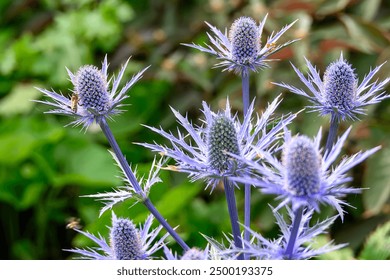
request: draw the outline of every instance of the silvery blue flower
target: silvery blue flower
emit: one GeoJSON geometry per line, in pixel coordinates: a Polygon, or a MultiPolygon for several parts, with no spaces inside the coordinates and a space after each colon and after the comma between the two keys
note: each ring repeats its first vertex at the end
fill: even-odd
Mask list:
{"type": "Polygon", "coordinates": [[[383,64],[378,66],[369,72],[364,78],[359,86],[358,79],[351,65],[345,60],[341,54],[339,59],[332,63],[328,66],[322,80],[316,68],[306,59],[309,72],[307,79],[293,64],[292,66],[299,78],[305,85],[308,89],[308,91],[303,90],[293,86],[282,83],[275,83],[278,85],[288,89],[292,92],[307,97],[313,105],[308,107],[313,111],[317,111],[322,115],[326,115],[330,114],[335,120],[339,122],[346,119],[358,120],[358,115],[365,113],[364,107],[377,103],[384,99],[390,97],[383,91],[384,87],[390,79],[389,77],[380,82],[376,81],[369,83],[374,75],[379,71],[383,64]]]}
{"type": "Polygon", "coordinates": [[[104,58],[101,70],[94,66],[88,65],[80,67],[78,71],[74,75],[68,68],[67,71],[74,88],[70,97],[64,96],[53,91],[36,88],[52,100],[36,101],[55,107],[46,113],[61,114],[71,116],[76,119],[69,124],[76,125],[82,125],[86,130],[95,120],[98,124],[104,118],[109,118],[121,112],[120,107],[123,106],[122,101],[128,97],[126,93],[142,76],[147,67],[138,73],[119,90],[119,85],[129,60],[124,64],[117,77],[108,80],[107,68],[108,69],[107,57],[104,58]],[[112,86],[110,86],[112,80],[112,86]]]}
{"type": "Polygon", "coordinates": [[[233,71],[237,74],[245,76],[251,71],[257,72],[258,69],[267,67],[270,60],[269,56],[297,40],[289,41],[281,45],[276,45],[277,41],[296,21],[286,26],[276,34],[272,33],[263,47],[261,44],[261,38],[263,30],[267,18],[267,14],[259,25],[250,17],[241,17],[235,20],[230,29],[229,34],[227,34],[227,30],[223,33],[215,27],[206,22],[212,31],[214,36],[207,34],[211,43],[205,47],[194,44],[184,44],[184,45],[195,48],[203,52],[210,53],[222,61],[215,65],[217,67],[223,67],[223,70],[233,71]]]}
{"type": "Polygon", "coordinates": [[[80,248],[65,250],[81,255],[81,256],[77,258],[85,259],[110,260],[136,260],[151,259],[153,254],[165,245],[164,241],[168,234],[165,234],[160,240],[154,241],[162,228],[161,225],[155,229],[151,230],[153,220],[153,216],[149,215],[144,224],[137,229],[131,220],[122,218],[117,218],[113,213],[112,220],[112,226],[110,229],[110,246],[107,242],[101,235],[95,237],[92,233],[85,232],[75,228],[74,230],[82,234],[96,243],[99,246],[85,249],[78,249],[80,248]]]}
{"type": "MultiPolygon", "coordinates": [[[[288,247],[289,241],[291,237],[291,224],[287,223],[282,215],[276,211],[273,211],[277,224],[281,230],[281,234],[277,239],[271,240],[265,238],[261,235],[250,228],[249,230],[252,236],[251,242],[244,241],[245,243],[244,249],[240,250],[241,252],[249,255],[253,259],[272,260],[293,259],[297,260],[304,259],[309,259],[322,254],[337,250],[347,245],[345,244],[333,245],[333,241],[318,249],[314,249],[311,245],[315,237],[321,234],[325,234],[330,225],[336,220],[337,216],[331,217],[312,226],[309,223],[312,217],[313,210],[308,210],[303,213],[298,228],[298,234],[291,252],[289,252],[288,247]]],[[[288,208],[289,217],[291,221],[295,221],[295,213],[288,208]]]]}
{"type": "Polygon", "coordinates": [[[194,247],[188,250],[181,256],[179,256],[175,253],[174,253],[165,246],[164,247],[164,253],[167,260],[207,260],[211,258],[210,253],[209,246],[208,246],[203,250],[194,247]]]}
{"type": "Polygon", "coordinates": [[[146,126],[171,142],[172,147],[168,147],[160,144],[138,143],[141,145],[170,158],[176,160],[176,165],[167,167],[171,170],[188,173],[190,178],[194,181],[201,179],[205,180],[207,184],[206,188],[211,187],[211,192],[222,179],[227,179],[232,176],[237,176],[246,172],[246,165],[234,160],[229,154],[239,155],[246,159],[251,160],[257,158],[259,150],[273,149],[275,142],[279,137],[284,127],[294,119],[296,115],[292,114],[276,123],[273,127],[267,130],[267,126],[273,121],[271,116],[280,102],[279,98],[276,98],[268,107],[261,117],[257,116],[256,122],[252,125],[251,120],[254,109],[254,101],[250,106],[248,111],[241,123],[237,115],[232,115],[229,103],[227,100],[225,111],[216,113],[212,112],[207,104],[203,101],[203,112],[204,116],[203,125],[199,126],[192,125],[188,119],[173,109],[172,110],[181,126],[187,131],[184,135],[178,130],[178,137],[161,129],[146,126]]]}
{"type": "Polygon", "coordinates": [[[351,129],[351,126],[337,141],[333,147],[328,151],[322,154],[320,149],[321,129],[319,131],[316,138],[312,140],[305,136],[297,136],[291,137],[290,133],[285,133],[285,142],[283,146],[282,159],[281,161],[276,158],[268,152],[261,153],[264,160],[260,163],[256,162],[244,161],[253,168],[256,173],[260,174],[260,177],[246,178],[231,178],[243,182],[247,182],[259,187],[265,193],[277,195],[279,200],[282,200],[277,209],[285,205],[291,204],[294,211],[301,207],[305,207],[319,211],[320,204],[326,204],[331,206],[337,210],[341,218],[343,218],[343,212],[342,205],[348,205],[348,203],[340,199],[348,194],[355,193],[359,193],[362,189],[348,187],[345,185],[353,179],[345,174],[352,168],[380,149],[380,147],[373,148],[365,152],[360,152],[348,157],[344,157],[337,166],[333,165],[340,153],[343,145],[351,129]]]}

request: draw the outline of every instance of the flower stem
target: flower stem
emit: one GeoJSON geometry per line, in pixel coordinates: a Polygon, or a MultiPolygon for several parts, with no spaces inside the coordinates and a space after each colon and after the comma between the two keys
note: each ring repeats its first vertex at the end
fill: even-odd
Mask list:
{"type": "Polygon", "coordinates": [[[294,219],[290,235],[285,253],[286,256],[290,259],[294,258],[293,257],[294,249],[297,238],[298,237],[299,229],[301,222],[303,214],[303,207],[301,206],[296,210],[294,215],[294,219]]]}
{"type": "Polygon", "coordinates": [[[249,107],[249,102],[250,98],[249,93],[249,73],[242,72],[242,89],[243,107],[243,113],[245,116],[247,112],[249,107]]]}
{"type": "MultiPolygon", "coordinates": [[[[244,232],[244,240],[248,242],[249,245],[250,234],[249,230],[250,226],[251,207],[251,185],[249,184],[245,184],[244,189],[244,223],[245,227],[244,232]]],[[[243,112],[244,116],[246,115],[248,110],[250,97],[249,94],[249,73],[242,72],[242,90],[243,108],[243,112]]],[[[245,255],[245,259],[249,259],[247,255],[245,255]]],[[[249,133],[248,131],[245,133],[249,133]]]]}
{"type": "Polygon", "coordinates": [[[167,222],[158,211],[154,206],[147,196],[143,191],[129,165],[119,147],[112,132],[107,123],[104,117],[98,122],[100,126],[115,154],[123,170],[125,175],[130,182],[134,188],[138,196],[142,197],[142,202],[153,215],[175,240],[183,249],[184,251],[188,251],[190,248],[167,222]]]}
{"type": "MultiPolygon", "coordinates": [[[[242,244],[239,225],[238,222],[238,216],[237,212],[236,201],[234,191],[234,186],[232,186],[228,179],[224,178],[224,187],[227,204],[231,223],[232,231],[234,242],[235,247],[239,249],[242,249],[242,244]]],[[[237,258],[242,260],[244,255],[240,254],[237,258]]]]}
{"type": "Polygon", "coordinates": [[[327,139],[326,146],[326,151],[330,151],[335,141],[337,136],[337,132],[339,123],[335,114],[332,114],[331,117],[330,127],[327,139]]]}

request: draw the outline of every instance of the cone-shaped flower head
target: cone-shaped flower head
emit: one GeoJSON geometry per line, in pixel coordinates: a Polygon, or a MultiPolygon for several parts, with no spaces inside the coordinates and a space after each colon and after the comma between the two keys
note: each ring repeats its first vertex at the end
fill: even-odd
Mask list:
{"type": "Polygon", "coordinates": [[[101,114],[105,113],[109,107],[109,95],[107,91],[107,83],[106,78],[100,70],[94,66],[88,65],[80,68],[77,73],[75,77],[75,91],[79,97],[79,102],[87,110],[91,108],[95,110],[101,114]]]}
{"type": "Polygon", "coordinates": [[[131,220],[116,217],[113,212],[112,221],[112,226],[110,229],[110,246],[107,242],[100,234],[98,237],[90,233],[82,231],[76,228],[73,229],[82,234],[97,244],[99,247],[83,249],[73,249],[65,250],[81,255],[81,259],[120,260],[136,260],[151,259],[154,253],[165,245],[164,241],[169,234],[165,234],[160,240],[154,241],[162,228],[161,225],[151,230],[153,220],[153,216],[149,215],[143,226],[141,224],[137,229],[131,220]]]}
{"type": "Polygon", "coordinates": [[[280,98],[276,98],[268,107],[265,112],[252,123],[252,116],[254,109],[254,102],[250,105],[247,113],[242,122],[238,118],[237,114],[232,115],[229,102],[226,103],[226,109],[217,113],[212,112],[207,104],[203,102],[203,115],[204,113],[203,125],[199,126],[193,126],[188,119],[172,109],[180,125],[187,131],[183,134],[178,130],[178,136],[166,132],[162,129],[148,127],[152,130],[170,141],[172,147],[168,147],[164,145],[144,143],[139,144],[170,158],[175,159],[176,165],[166,168],[171,170],[188,173],[190,178],[194,180],[204,179],[207,183],[207,186],[213,190],[220,181],[235,176],[239,176],[248,172],[247,165],[238,161],[234,157],[242,157],[249,160],[257,158],[259,151],[273,149],[277,140],[281,137],[284,127],[294,119],[296,115],[292,114],[278,120],[272,118],[273,113],[280,102],[280,98]],[[273,120],[275,126],[268,126],[273,120]]]}
{"type": "Polygon", "coordinates": [[[227,30],[223,33],[215,27],[206,22],[211,29],[214,36],[207,34],[210,40],[211,44],[205,47],[194,44],[183,44],[215,56],[221,61],[214,66],[219,67],[223,67],[223,70],[232,71],[240,75],[248,75],[250,71],[257,72],[258,69],[268,67],[267,62],[272,61],[269,56],[297,40],[289,41],[281,45],[277,45],[277,41],[296,21],[286,26],[276,33],[272,32],[262,48],[260,40],[267,17],[267,14],[258,26],[253,18],[245,17],[241,17],[235,20],[230,29],[229,34],[227,34],[227,30]]]}
{"type": "Polygon", "coordinates": [[[239,148],[236,129],[232,120],[223,115],[217,115],[213,120],[213,122],[209,128],[207,141],[208,145],[208,160],[211,167],[222,172],[229,169],[229,162],[231,158],[228,154],[229,153],[238,155],[240,153],[239,148]]]}
{"type": "Polygon", "coordinates": [[[260,50],[260,35],[259,28],[256,23],[252,18],[246,17],[241,17],[236,19],[232,25],[229,34],[229,38],[232,45],[232,60],[239,64],[244,64],[248,65],[253,63],[256,59],[260,50]]]}
{"type": "Polygon", "coordinates": [[[69,124],[76,125],[82,125],[86,130],[94,121],[98,123],[104,118],[110,118],[114,115],[118,114],[123,111],[120,108],[124,99],[128,97],[126,93],[142,76],[147,67],[138,73],[119,90],[119,85],[129,60],[127,60],[116,77],[109,79],[107,74],[108,66],[107,57],[104,58],[101,70],[94,66],[88,65],[80,67],[76,74],[67,69],[71,81],[74,87],[73,92],[67,97],[50,90],[36,88],[52,100],[36,101],[51,106],[55,108],[46,113],[60,114],[74,117],[76,119],[69,124]]]}
{"type": "Polygon", "coordinates": [[[338,60],[338,61],[331,63],[327,68],[324,75],[324,97],[329,106],[346,113],[351,110],[354,106],[356,100],[357,82],[356,76],[351,66],[344,60],[338,60]]]}
{"type": "Polygon", "coordinates": [[[318,192],[320,188],[321,165],[321,160],[320,155],[313,142],[307,136],[296,136],[286,145],[283,151],[283,163],[286,169],[286,186],[288,190],[298,196],[302,196],[314,194],[318,192]]]}
{"type": "Polygon", "coordinates": [[[385,85],[390,81],[390,78],[380,81],[370,82],[374,75],[379,71],[383,64],[378,66],[369,72],[359,84],[354,70],[350,64],[345,60],[341,54],[339,59],[331,63],[326,70],[322,81],[319,73],[316,68],[306,58],[306,62],[309,72],[307,79],[293,64],[292,66],[299,78],[304,84],[307,87],[308,91],[283,83],[274,83],[285,88],[292,92],[307,97],[313,105],[307,107],[312,110],[318,112],[322,115],[330,115],[338,122],[348,119],[357,120],[359,115],[365,114],[365,106],[378,103],[382,100],[390,97],[384,90],[385,85]]]}
{"type": "Polygon", "coordinates": [[[348,157],[344,157],[338,165],[333,165],[340,153],[343,145],[351,129],[350,127],[336,142],[331,149],[322,155],[320,147],[321,133],[321,128],[313,141],[305,136],[299,136],[291,137],[289,132],[285,133],[285,142],[283,148],[282,159],[279,160],[266,151],[262,155],[262,164],[242,159],[247,165],[253,168],[252,172],[260,175],[256,178],[230,178],[239,182],[251,184],[260,188],[265,193],[277,195],[282,201],[276,208],[276,210],[286,205],[292,205],[293,212],[302,206],[319,211],[319,206],[322,204],[330,205],[338,211],[340,217],[343,218],[343,211],[342,206],[349,204],[340,199],[348,194],[355,193],[359,193],[362,189],[347,187],[346,183],[353,181],[351,177],[347,176],[347,172],[355,166],[380,149],[380,147],[373,148],[365,152],[360,152],[348,157]]]}
{"type": "Polygon", "coordinates": [[[130,220],[126,219],[114,219],[110,234],[111,246],[114,253],[115,259],[120,260],[139,260],[144,258],[144,254],[142,250],[142,245],[138,229],[134,225],[130,220]]]}
{"type": "Polygon", "coordinates": [[[181,258],[181,260],[207,260],[208,256],[208,250],[200,250],[196,248],[191,248],[191,249],[185,252],[181,258]]]}

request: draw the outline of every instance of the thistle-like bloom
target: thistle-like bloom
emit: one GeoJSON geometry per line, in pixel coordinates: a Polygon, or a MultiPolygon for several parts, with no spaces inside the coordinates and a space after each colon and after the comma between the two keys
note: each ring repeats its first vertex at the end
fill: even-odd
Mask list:
{"type": "Polygon", "coordinates": [[[187,118],[181,115],[173,109],[172,110],[181,126],[187,131],[184,136],[178,129],[178,137],[166,132],[162,129],[148,127],[153,131],[164,137],[171,142],[173,148],[158,144],[141,143],[140,145],[144,146],[152,150],[175,160],[177,165],[167,167],[171,170],[188,173],[190,178],[194,181],[201,179],[205,180],[212,191],[219,182],[224,178],[228,179],[232,176],[240,176],[240,174],[246,174],[247,170],[246,165],[235,160],[230,156],[231,154],[238,155],[248,160],[252,160],[257,157],[259,151],[267,149],[273,149],[276,141],[279,137],[284,127],[294,119],[296,115],[292,114],[281,120],[268,130],[267,127],[273,121],[271,116],[280,102],[279,98],[276,98],[268,107],[260,118],[257,114],[257,119],[252,127],[251,120],[254,108],[254,102],[250,105],[249,109],[242,122],[242,124],[236,115],[232,115],[229,103],[227,100],[225,111],[217,113],[212,112],[205,102],[203,102],[204,125],[198,127],[191,124],[187,118]],[[191,140],[187,139],[190,135],[191,140]]]}
{"type": "Polygon", "coordinates": [[[210,253],[209,246],[208,246],[203,250],[194,247],[185,252],[182,256],[178,256],[175,252],[175,254],[165,246],[164,247],[164,253],[166,257],[167,260],[206,260],[210,259],[210,253]]]}
{"type": "Polygon", "coordinates": [[[117,218],[113,213],[112,220],[112,226],[110,229],[110,245],[108,245],[106,240],[100,235],[97,237],[92,234],[74,228],[74,230],[84,235],[96,243],[98,247],[83,249],[73,249],[65,250],[81,255],[80,259],[117,260],[136,260],[151,259],[153,254],[165,245],[164,241],[168,234],[166,234],[158,241],[154,242],[162,227],[162,225],[150,231],[152,225],[153,219],[152,215],[149,215],[144,225],[137,229],[130,219],[117,218]]]}
{"type": "Polygon", "coordinates": [[[309,70],[309,74],[307,79],[293,64],[292,67],[300,79],[310,91],[306,91],[284,83],[275,83],[278,85],[288,89],[292,92],[307,97],[313,105],[308,107],[322,115],[330,114],[339,122],[346,119],[358,120],[358,115],[365,113],[364,107],[373,104],[377,103],[386,98],[390,97],[383,90],[390,77],[380,82],[376,81],[371,83],[370,82],[374,75],[379,71],[383,64],[378,66],[369,72],[364,78],[362,82],[358,86],[358,80],[351,65],[345,60],[341,54],[339,59],[329,65],[326,70],[322,81],[319,73],[315,67],[306,58],[306,62],[309,70]]]}
{"type": "MultiPolygon", "coordinates": [[[[330,225],[336,220],[337,216],[329,218],[312,226],[309,225],[314,210],[304,212],[300,222],[296,241],[291,253],[287,253],[288,244],[291,234],[291,225],[287,224],[282,215],[276,211],[273,211],[276,219],[276,222],[281,231],[281,236],[274,240],[268,240],[256,232],[250,229],[249,230],[253,237],[250,242],[244,241],[245,243],[244,249],[239,251],[246,254],[255,259],[270,260],[294,259],[296,260],[309,259],[322,254],[337,250],[345,246],[346,244],[333,245],[333,242],[330,242],[321,248],[317,249],[313,249],[310,244],[312,243],[315,237],[321,234],[325,234],[330,225]]],[[[289,217],[291,221],[295,221],[295,214],[288,208],[289,217]]],[[[230,250],[234,252],[238,250],[230,250]]]]}
{"type": "Polygon", "coordinates": [[[228,70],[244,76],[249,74],[250,71],[257,72],[258,69],[268,67],[268,62],[273,60],[268,57],[274,53],[296,41],[296,40],[289,41],[281,45],[277,45],[277,41],[296,21],[286,26],[274,35],[273,31],[263,47],[261,44],[261,38],[263,30],[267,18],[267,14],[259,25],[250,17],[241,17],[235,20],[230,29],[229,34],[227,34],[227,30],[223,33],[215,27],[206,22],[215,36],[207,34],[212,45],[206,44],[206,47],[194,44],[184,44],[184,45],[195,48],[203,52],[209,53],[217,57],[221,62],[215,65],[215,67],[222,67],[223,71],[228,70]]]}
{"type": "Polygon", "coordinates": [[[283,146],[282,160],[280,161],[269,153],[265,151],[262,155],[265,160],[261,163],[244,161],[254,169],[254,172],[260,174],[261,178],[231,178],[234,180],[250,183],[261,188],[264,193],[275,194],[282,201],[276,209],[286,205],[291,204],[294,211],[301,207],[305,207],[319,211],[320,204],[326,204],[331,206],[337,210],[341,218],[343,218],[343,212],[342,205],[347,205],[349,204],[340,199],[348,194],[355,193],[359,193],[361,189],[348,187],[345,185],[353,179],[345,174],[352,168],[380,149],[380,147],[373,148],[365,152],[360,152],[348,157],[344,157],[337,166],[333,166],[351,129],[351,126],[337,141],[330,151],[322,155],[320,147],[321,128],[313,141],[305,136],[299,136],[291,137],[290,133],[285,133],[285,142],[283,146]]]}
{"type": "Polygon", "coordinates": [[[122,101],[127,98],[126,92],[140,79],[147,68],[144,69],[137,74],[119,90],[119,84],[129,61],[128,59],[117,76],[112,78],[112,85],[110,89],[111,80],[108,79],[107,71],[108,67],[107,58],[106,56],[102,64],[102,70],[90,65],[82,66],[74,75],[68,68],[67,71],[74,88],[70,97],[64,96],[53,91],[36,88],[52,100],[36,101],[55,107],[46,113],[61,114],[77,118],[69,124],[74,125],[82,125],[86,130],[95,120],[98,124],[102,118],[108,118],[121,112],[122,101]]]}

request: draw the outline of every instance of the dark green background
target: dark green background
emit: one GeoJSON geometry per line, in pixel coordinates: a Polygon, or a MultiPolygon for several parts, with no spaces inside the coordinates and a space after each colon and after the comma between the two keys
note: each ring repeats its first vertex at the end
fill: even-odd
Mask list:
{"type": "MultiPolygon", "coordinates": [[[[308,58],[323,72],[328,64],[343,54],[355,68],[360,81],[370,68],[390,60],[390,7],[388,1],[371,0],[359,1],[343,0],[321,1],[283,1],[198,0],[186,1],[160,0],[139,1],[109,0],[105,1],[73,0],[50,1],[24,0],[0,2],[0,254],[0,259],[63,259],[73,257],[62,249],[94,245],[65,226],[71,217],[79,218],[84,230],[107,236],[110,219],[109,211],[99,218],[100,203],[79,196],[108,191],[121,184],[119,172],[107,150],[109,145],[98,128],[92,127],[85,133],[78,128],[63,127],[72,120],[61,116],[43,114],[49,107],[31,102],[42,97],[34,87],[51,88],[68,96],[72,87],[64,66],[74,72],[85,63],[100,66],[106,53],[110,62],[109,73],[116,73],[128,57],[132,56],[123,82],[145,67],[151,65],[144,78],[133,87],[129,93],[127,112],[115,118],[111,126],[128,161],[138,166],[140,174],[147,172],[153,157],[152,152],[131,143],[163,140],[140,125],[161,126],[167,130],[177,128],[170,106],[189,116],[195,123],[200,114],[201,100],[207,100],[216,111],[229,95],[234,110],[242,110],[240,77],[211,68],[217,62],[215,58],[179,44],[208,42],[206,21],[222,30],[229,27],[235,18],[246,14],[261,22],[265,14],[269,14],[262,39],[298,18],[298,22],[282,37],[282,41],[300,37],[300,41],[276,54],[280,61],[270,63],[271,68],[251,76],[251,95],[256,97],[256,110],[260,113],[282,90],[270,82],[284,82],[301,86],[290,65],[289,60],[305,72],[304,57],[308,58]]],[[[369,188],[361,195],[354,195],[346,199],[357,208],[349,208],[344,223],[338,221],[332,226],[329,236],[322,238],[319,243],[333,237],[337,243],[350,242],[349,248],[325,258],[371,258],[363,253],[366,240],[378,226],[389,220],[390,166],[390,99],[369,108],[367,116],[355,124],[344,151],[348,154],[379,145],[383,147],[381,151],[353,170],[353,185],[369,188]]],[[[223,232],[228,233],[230,226],[223,193],[219,188],[211,196],[202,183],[190,184],[185,175],[164,171],[160,174],[164,182],[152,188],[151,199],[172,226],[180,225],[178,230],[190,246],[205,247],[205,241],[199,232],[220,240],[223,232]]],[[[254,191],[252,228],[269,237],[275,238],[278,232],[268,204],[275,205],[274,198],[254,191]]],[[[314,113],[302,113],[290,128],[295,132],[314,136],[320,125],[327,131],[329,120],[314,113]]],[[[133,207],[131,200],[114,207],[116,215],[128,217],[139,223],[145,219],[147,212],[140,204],[133,207]]],[[[278,114],[297,111],[309,104],[304,98],[285,92],[278,114]]],[[[376,77],[382,80],[389,75],[390,63],[386,63],[376,77]]],[[[243,204],[242,190],[237,195],[241,219],[243,204]]],[[[325,208],[318,219],[333,215],[333,210],[325,208]]],[[[386,233],[380,239],[389,247],[389,239],[386,233]]],[[[340,128],[344,130],[353,123],[343,123],[340,128]]],[[[172,244],[172,249],[180,251],[176,244],[172,244]]]]}

